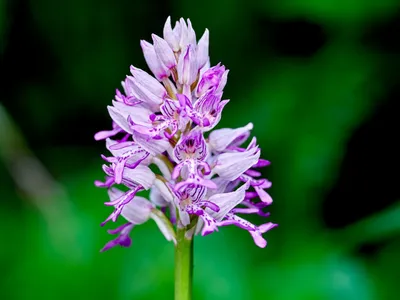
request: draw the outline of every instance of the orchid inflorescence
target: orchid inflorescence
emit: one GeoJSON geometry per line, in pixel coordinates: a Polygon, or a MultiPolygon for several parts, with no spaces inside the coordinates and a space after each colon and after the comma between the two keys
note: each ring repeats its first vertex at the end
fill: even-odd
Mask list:
{"type": "Polygon", "coordinates": [[[270,222],[257,226],[242,218],[237,214],[257,214],[263,217],[269,216],[262,210],[273,202],[266,190],[272,185],[256,169],[268,166],[270,162],[260,158],[260,150],[254,137],[246,147],[241,146],[248,138],[253,127],[252,122],[241,128],[232,129],[228,128],[213,130],[220,120],[223,108],[230,101],[221,99],[227,80],[228,71],[221,63],[211,67],[208,53],[209,33],[207,28],[198,42],[190,20],[179,19],[173,29],[169,17],[164,25],[163,38],[152,34],[153,44],[141,40],[141,46],[148,66],[155,78],[139,68],[131,66],[131,74],[122,83],[124,94],[117,89],[115,99],[107,109],[113,121],[112,130],[97,132],[95,140],[106,140],[106,146],[112,156],[102,156],[107,163],[102,167],[107,176],[104,182],[96,181],[96,186],[108,188],[110,200],[104,204],[113,207],[114,211],[102,224],[116,220],[121,214],[128,223],[108,232],[119,236],[104,246],[102,252],[117,245],[128,247],[132,243],[129,234],[134,226],[153,219],[167,239],[176,242],[175,228],[186,228],[186,237],[200,232],[203,236],[218,230],[220,226],[235,225],[248,231],[258,247],[265,247],[267,242],[261,235],[277,225],[270,222]],[[149,189],[149,200],[136,194],[149,189]],[[124,191],[117,189],[115,185],[125,185],[124,191]]]}

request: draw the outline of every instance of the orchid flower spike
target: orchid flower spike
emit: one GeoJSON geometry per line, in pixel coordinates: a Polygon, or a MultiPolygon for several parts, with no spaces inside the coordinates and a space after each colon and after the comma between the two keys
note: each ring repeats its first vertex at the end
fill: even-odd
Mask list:
{"type": "Polygon", "coordinates": [[[104,203],[114,209],[101,225],[116,221],[121,216],[126,220],[125,224],[108,232],[117,236],[105,245],[102,251],[118,246],[127,247],[131,245],[130,232],[138,225],[152,219],[168,241],[177,242],[177,231],[184,229],[189,237],[197,234],[208,235],[227,225],[234,225],[248,231],[257,246],[264,247],[268,244],[262,235],[277,225],[270,222],[256,225],[244,219],[243,215],[256,214],[259,218],[269,216],[264,210],[273,200],[267,191],[273,184],[263,177],[259,169],[268,166],[269,162],[261,158],[261,150],[255,138],[249,139],[253,124],[234,129],[229,128],[215,129],[222,117],[222,112],[229,100],[223,100],[223,90],[226,84],[229,70],[220,63],[210,67],[209,48],[209,33],[207,29],[198,41],[190,20],[180,19],[173,28],[169,17],[165,24],[162,35],[152,34],[151,42],[145,41],[140,42],[150,73],[131,65],[129,74],[122,83],[122,92],[118,91],[108,110],[112,123],[112,129],[98,132],[95,136],[95,140],[105,140],[106,148],[110,154],[102,156],[104,160],[105,182],[95,181],[98,187],[107,188],[110,200],[104,203]],[[147,191],[148,199],[141,196],[142,191],[147,191]]]}

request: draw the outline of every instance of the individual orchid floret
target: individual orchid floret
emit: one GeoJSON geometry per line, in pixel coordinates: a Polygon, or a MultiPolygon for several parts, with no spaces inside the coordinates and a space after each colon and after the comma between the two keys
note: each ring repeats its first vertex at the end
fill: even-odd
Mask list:
{"type": "Polygon", "coordinates": [[[237,175],[233,175],[231,177],[226,173],[236,167],[237,172],[242,174],[236,178],[248,184],[255,189],[255,193],[249,192],[247,198],[251,199],[256,197],[260,198],[263,203],[272,204],[272,197],[264,190],[269,188],[273,185],[269,180],[257,178],[261,176],[260,172],[253,169],[268,166],[271,162],[261,159],[256,160],[257,152],[256,139],[252,140],[247,149],[244,149],[239,147],[248,137],[254,124],[250,123],[244,127],[236,129],[222,129],[212,132],[209,137],[209,145],[212,151],[218,151],[220,152],[227,151],[226,153],[218,157],[220,166],[213,169],[221,173],[220,176],[226,179],[230,179],[237,175]],[[240,163],[235,163],[235,159],[241,158],[240,163]],[[228,169],[222,170],[224,169],[224,161],[229,161],[225,166],[228,169]],[[255,163],[251,167],[247,167],[253,162],[255,163]],[[247,169],[244,173],[240,173],[243,169],[247,169]],[[238,170],[240,166],[242,169],[238,170]]]}
{"type": "Polygon", "coordinates": [[[179,104],[177,104],[177,110],[180,116],[184,118],[190,118],[194,123],[200,127],[202,131],[208,131],[217,125],[221,118],[223,108],[230,100],[221,100],[221,95],[214,95],[211,90],[210,92],[202,96],[197,100],[193,106],[189,98],[182,94],[178,94],[177,97],[179,101],[179,104]]]}
{"type": "Polygon", "coordinates": [[[173,28],[169,17],[164,25],[163,36],[152,34],[152,44],[143,40],[140,44],[150,72],[131,66],[130,73],[122,82],[123,91],[116,90],[115,98],[107,108],[112,121],[112,129],[95,133],[95,140],[105,140],[107,150],[111,153],[100,156],[108,163],[102,166],[106,180],[94,182],[96,186],[108,189],[110,199],[103,204],[114,209],[101,225],[119,220],[121,214],[128,222],[108,233],[119,235],[103,247],[102,252],[116,246],[129,247],[132,242],[129,235],[132,229],[150,219],[154,220],[167,240],[179,243],[176,236],[183,231],[185,238],[192,239],[194,234],[208,235],[227,225],[235,225],[249,232],[259,247],[265,247],[267,243],[262,235],[277,225],[270,222],[258,226],[244,219],[242,215],[255,214],[259,219],[270,216],[265,210],[273,201],[267,190],[273,185],[259,170],[269,165],[269,161],[260,158],[261,150],[254,137],[246,147],[253,123],[234,129],[228,128],[214,129],[220,122],[223,110],[230,100],[223,100],[223,91],[227,81],[229,71],[221,63],[211,66],[209,54],[209,33],[207,29],[198,41],[190,20],[179,19],[173,28]],[[149,200],[143,197],[146,190],[149,200]]]}
{"type": "MultiPolygon", "coordinates": [[[[155,179],[155,175],[149,167],[142,165],[138,165],[136,168],[132,169],[125,167],[123,171],[123,175],[121,183],[131,189],[136,189],[138,185],[143,189],[148,190],[153,184],[155,179]]],[[[114,163],[110,165],[112,166],[103,165],[103,169],[106,175],[106,182],[102,183],[96,180],[96,185],[99,187],[106,187],[108,188],[115,184],[119,184],[116,181],[116,176],[115,172],[116,166],[114,163]]]]}
{"type": "Polygon", "coordinates": [[[225,70],[225,67],[219,64],[209,69],[205,72],[203,73],[196,90],[197,97],[204,94],[210,90],[211,90],[216,94],[217,94],[221,93],[226,83],[227,75],[229,70],[225,70]]]}
{"type": "Polygon", "coordinates": [[[122,172],[125,167],[132,169],[136,168],[142,162],[149,157],[150,153],[145,150],[136,143],[132,141],[122,142],[113,141],[110,139],[106,139],[106,145],[107,149],[111,152],[113,156],[109,157],[103,156],[103,159],[110,163],[114,163],[115,167],[114,171],[115,175],[115,182],[118,184],[122,182],[122,172]]]}
{"type": "Polygon", "coordinates": [[[174,157],[177,164],[174,169],[172,176],[173,179],[177,179],[180,174],[183,180],[175,185],[175,190],[180,190],[192,184],[204,186],[210,188],[216,188],[215,184],[209,179],[207,179],[203,176],[210,174],[211,170],[209,165],[205,160],[207,156],[207,146],[202,133],[199,131],[193,131],[189,134],[182,137],[180,141],[176,146],[174,150],[174,157]]]}
{"type": "Polygon", "coordinates": [[[206,194],[206,188],[203,186],[192,184],[185,189],[181,191],[174,190],[175,202],[178,209],[179,214],[179,218],[181,226],[185,226],[189,225],[191,220],[190,216],[195,216],[200,217],[203,221],[205,225],[203,229],[203,236],[210,233],[217,229],[216,223],[215,219],[210,216],[205,210],[206,207],[212,211],[219,211],[220,208],[217,205],[210,201],[205,200],[204,197],[206,194]]]}
{"type": "Polygon", "coordinates": [[[115,208],[114,212],[101,224],[103,225],[111,220],[115,222],[117,218],[120,214],[124,206],[130,202],[136,195],[139,191],[143,190],[147,190],[153,185],[155,178],[154,173],[146,166],[139,165],[134,169],[126,168],[122,171],[123,175],[121,182],[117,182],[116,173],[116,166],[114,163],[110,166],[103,165],[103,169],[107,175],[105,183],[97,182],[96,186],[101,186],[110,188],[114,184],[122,183],[130,189],[121,195],[122,196],[109,202],[104,203],[108,206],[112,206],[115,208]]]}
{"type": "Polygon", "coordinates": [[[137,105],[133,106],[129,106],[121,102],[113,101],[113,106],[108,106],[108,111],[112,119],[118,126],[120,128],[125,132],[129,134],[133,132],[128,121],[128,117],[134,118],[138,123],[145,123],[149,121],[149,116],[153,113],[149,109],[142,106],[137,105]]]}
{"type": "MultiPolygon", "coordinates": [[[[109,231],[110,234],[120,234],[117,238],[107,243],[101,251],[105,251],[115,246],[119,245],[123,247],[129,247],[131,244],[131,240],[129,234],[135,225],[143,224],[151,218],[154,220],[167,240],[175,240],[175,236],[168,220],[164,219],[160,213],[152,203],[143,197],[136,196],[122,208],[121,215],[129,222],[113,230],[109,231]]],[[[124,193],[117,189],[113,188],[109,190],[110,203],[114,202],[125,195],[124,193]]]]}
{"type": "Polygon", "coordinates": [[[164,117],[171,120],[177,120],[178,130],[183,131],[186,127],[190,121],[190,117],[192,106],[189,100],[184,96],[180,94],[175,94],[179,101],[167,99],[164,102],[160,107],[161,112],[164,117]],[[183,98],[183,103],[180,102],[181,98],[183,98]],[[186,108],[189,108],[189,114],[188,112],[186,108]]]}
{"type": "Polygon", "coordinates": [[[260,226],[256,226],[248,221],[236,215],[236,213],[246,213],[248,214],[256,212],[248,209],[234,208],[238,205],[243,203],[248,186],[249,185],[245,184],[233,192],[213,195],[207,200],[215,204],[219,207],[219,211],[213,211],[206,209],[215,220],[217,226],[219,227],[229,225],[235,225],[241,228],[246,230],[250,233],[254,240],[257,246],[264,248],[267,244],[266,240],[262,237],[262,233],[264,233],[278,225],[271,223],[264,224],[260,226]]]}
{"type": "Polygon", "coordinates": [[[160,140],[164,138],[170,139],[177,133],[178,129],[178,123],[176,119],[168,119],[161,115],[153,114],[149,116],[149,124],[144,125],[136,124],[130,117],[129,121],[132,129],[136,132],[146,135],[150,138],[157,140],[160,140]]]}
{"type": "Polygon", "coordinates": [[[154,114],[148,108],[141,106],[127,106],[122,103],[114,101],[113,106],[109,106],[108,109],[111,117],[117,125],[127,133],[131,135],[134,140],[139,146],[152,155],[156,155],[161,153],[168,149],[170,146],[169,142],[165,139],[160,138],[159,132],[170,126],[174,126],[174,124],[165,124],[160,127],[149,132],[143,129],[147,127],[151,129],[154,120],[154,114]]]}
{"type": "Polygon", "coordinates": [[[215,127],[219,122],[222,115],[222,111],[225,106],[230,100],[221,100],[221,94],[215,94],[211,91],[210,91],[199,98],[195,103],[193,109],[193,114],[192,119],[195,123],[201,127],[203,131],[208,131],[215,127]]]}
{"type": "Polygon", "coordinates": [[[193,131],[187,135],[182,137],[180,141],[176,146],[174,150],[175,157],[177,164],[187,159],[194,159],[200,161],[204,161],[207,156],[207,146],[203,136],[200,131],[193,131]]]}
{"type": "MultiPolygon", "coordinates": [[[[101,223],[101,226],[103,226],[108,222],[111,220],[115,223],[117,219],[126,205],[127,205],[134,199],[136,195],[139,191],[143,190],[143,186],[137,185],[135,187],[124,193],[122,191],[119,196],[114,198],[110,197],[111,201],[108,201],[104,203],[107,207],[108,206],[114,207],[114,211],[108,216],[106,220],[101,223]]],[[[111,190],[109,190],[109,194],[111,190]]]]}

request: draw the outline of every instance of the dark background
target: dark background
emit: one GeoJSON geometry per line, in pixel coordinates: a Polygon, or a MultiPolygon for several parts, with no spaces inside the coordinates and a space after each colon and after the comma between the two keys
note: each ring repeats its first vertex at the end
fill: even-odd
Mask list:
{"type": "Polygon", "coordinates": [[[266,234],[269,244],[266,249],[258,249],[246,232],[236,228],[225,228],[212,235],[196,239],[194,292],[197,299],[397,299],[400,264],[399,147],[399,128],[400,6],[397,0],[365,1],[360,0],[280,1],[205,0],[200,2],[177,1],[99,1],[1,0],[0,5],[1,96],[0,101],[0,221],[0,264],[3,274],[0,281],[0,299],[172,299],[173,281],[173,245],[166,242],[151,221],[135,229],[132,234],[133,244],[130,249],[116,249],[100,254],[99,249],[111,238],[99,224],[110,212],[102,204],[107,198],[106,191],[94,188],[93,181],[102,177],[100,153],[106,153],[103,143],[93,141],[93,133],[110,127],[111,122],[106,109],[132,64],[147,70],[139,44],[140,39],[150,40],[151,32],[161,35],[166,16],[190,18],[199,38],[206,27],[210,30],[210,52],[212,65],[221,61],[230,71],[224,98],[231,99],[219,127],[239,127],[253,121],[263,157],[273,162],[264,175],[274,182],[271,192],[275,202],[271,207],[271,220],[281,226],[266,234]]]}

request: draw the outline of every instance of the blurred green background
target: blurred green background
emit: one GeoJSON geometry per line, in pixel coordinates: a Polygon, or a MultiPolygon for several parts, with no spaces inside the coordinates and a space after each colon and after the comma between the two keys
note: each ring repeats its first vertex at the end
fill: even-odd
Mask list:
{"type": "MultiPolygon", "coordinates": [[[[265,235],[269,243],[266,249],[257,249],[248,233],[238,228],[227,227],[209,236],[195,238],[194,299],[289,299],[400,300],[400,228],[398,135],[400,44],[398,34],[400,27],[399,3],[395,0],[367,1],[353,0],[189,1],[106,1],[84,0],[57,1],[43,0],[0,0],[0,50],[2,75],[0,101],[0,225],[0,264],[1,268],[0,299],[173,299],[173,245],[166,242],[151,221],[132,231],[133,245],[128,249],[117,248],[105,253],[98,252],[111,237],[99,225],[111,211],[102,204],[107,198],[106,190],[94,188],[93,180],[103,178],[100,154],[106,152],[103,143],[93,141],[93,133],[110,127],[111,123],[106,109],[132,64],[147,69],[139,45],[139,39],[150,40],[151,32],[161,35],[166,16],[190,18],[199,37],[207,27],[210,31],[211,64],[221,62],[231,70],[224,97],[232,100],[225,109],[220,127],[239,127],[253,121],[263,157],[273,162],[264,174],[273,182],[271,193],[275,201],[271,208],[270,220],[281,225],[265,235]]],[[[252,221],[260,224],[263,220],[255,217],[252,221]]]]}

